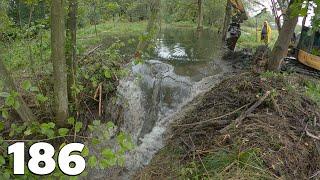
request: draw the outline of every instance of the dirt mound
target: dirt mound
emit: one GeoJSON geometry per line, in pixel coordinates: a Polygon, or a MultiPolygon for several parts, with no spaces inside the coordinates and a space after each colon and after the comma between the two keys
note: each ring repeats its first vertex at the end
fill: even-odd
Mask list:
{"type": "Polygon", "coordinates": [[[319,106],[306,94],[306,85],[311,80],[301,75],[287,75],[271,73],[265,73],[261,75],[250,73],[244,73],[226,80],[199,99],[196,106],[181,117],[171,128],[171,135],[166,146],[153,160],[150,165],[137,174],[136,179],[276,179],[280,178],[291,179],[299,179],[320,178],[320,136],[320,110],[319,106]]]}

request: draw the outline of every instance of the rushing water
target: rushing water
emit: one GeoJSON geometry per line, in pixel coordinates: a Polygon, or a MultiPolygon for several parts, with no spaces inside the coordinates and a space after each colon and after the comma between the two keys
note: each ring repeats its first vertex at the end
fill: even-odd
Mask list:
{"type": "Polygon", "coordinates": [[[156,47],[149,53],[150,57],[145,63],[132,66],[131,75],[126,78],[121,80],[118,89],[119,97],[117,103],[124,108],[122,130],[130,134],[136,144],[136,148],[127,155],[126,163],[126,167],[129,172],[121,177],[123,179],[128,179],[131,173],[149,163],[155,153],[159,151],[163,146],[164,135],[168,126],[172,119],[171,117],[177,113],[189,102],[200,93],[206,91],[220,80],[219,79],[226,70],[220,58],[220,50],[219,38],[216,33],[210,30],[205,30],[201,33],[191,29],[179,28],[175,29],[163,29],[157,40],[156,47]]]}

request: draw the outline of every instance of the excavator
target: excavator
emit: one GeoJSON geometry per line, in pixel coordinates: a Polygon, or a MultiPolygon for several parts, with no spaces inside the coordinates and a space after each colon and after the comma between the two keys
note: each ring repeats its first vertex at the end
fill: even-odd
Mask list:
{"type": "Polygon", "coordinates": [[[226,14],[223,32],[223,40],[226,40],[227,46],[229,50],[234,51],[234,50],[236,46],[237,42],[241,35],[241,28],[240,24],[244,22],[242,21],[248,20],[248,17],[243,4],[241,0],[228,0],[227,3],[226,14]]]}
{"type": "Polygon", "coordinates": [[[303,26],[301,34],[298,43],[292,43],[289,48],[288,51],[288,56],[284,58],[284,62],[281,68],[282,71],[289,71],[307,75],[320,78],[320,32],[318,31],[314,32],[310,30],[312,28],[304,26],[303,26]]]}
{"type": "MultiPolygon", "coordinates": [[[[288,70],[288,67],[293,71],[315,76],[320,77],[320,32],[319,30],[315,32],[310,31],[310,27],[303,26],[300,37],[298,43],[291,45],[291,51],[289,48],[289,54],[287,58],[285,58],[285,64],[283,69],[288,70]]],[[[240,31],[240,23],[243,23],[243,21],[248,20],[248,17],[243,4],[241,0],[228,0],[228,5],[226,5],[232,7],[228,14],[228,6],[227,8],[226,16],[232,16],[231,24],[227,17],[225,25],[229,26],[229,30],[233,24],[238,24],[240,31]]],[[[228,48],[233,51],[237,42],[240,37],[239,34],[236,38],[229,35],[226,40],[228,48]]]]}
{"type": "Polygon", "coordinates": [[[314,32],[310,31],[310,27],[303,26],[299,42],[296,46],[293,47],[292,55],[301,63],[316,70],[320,71],[320,32],[318,31],[314,32]]]}

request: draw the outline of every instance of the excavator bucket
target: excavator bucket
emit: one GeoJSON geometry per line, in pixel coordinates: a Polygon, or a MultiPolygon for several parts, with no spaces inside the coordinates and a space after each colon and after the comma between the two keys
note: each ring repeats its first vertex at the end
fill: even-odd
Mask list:
{"type": "Polygon", "coordinates": [[[248,17],[243,4],[241,0],[229,0],[230,3],[235,10],[239,12],[236,13],[240,14],[240,17],[241,21],[248,20],[248,17]]]}

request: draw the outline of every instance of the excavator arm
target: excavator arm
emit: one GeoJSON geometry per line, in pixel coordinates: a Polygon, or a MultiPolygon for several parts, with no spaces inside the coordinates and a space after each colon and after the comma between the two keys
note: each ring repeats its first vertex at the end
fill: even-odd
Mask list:
{"type": "Polygon", "coordinates": [[[236,9],[236,12],[240,15],[241,21],[248,20],[248,17],[243,4],[241,0],[228,0],[229,2],[232,6],[235,11],[236,9]]]}
{"type": "Polygon", "coordinates": [[[245,10],[242,0],[227,0],[226,14],[225,19],[224,25],[222,38],[226,42],[228,49],[234,51],[234,50],[236,46],[237,42],[241,35],[241,31],[240,24],[244,22],[242,21],[248,20],[248,17],[245,10]],[[227,35],[229,35],[228,37],[227,39],[227,35]]]}

